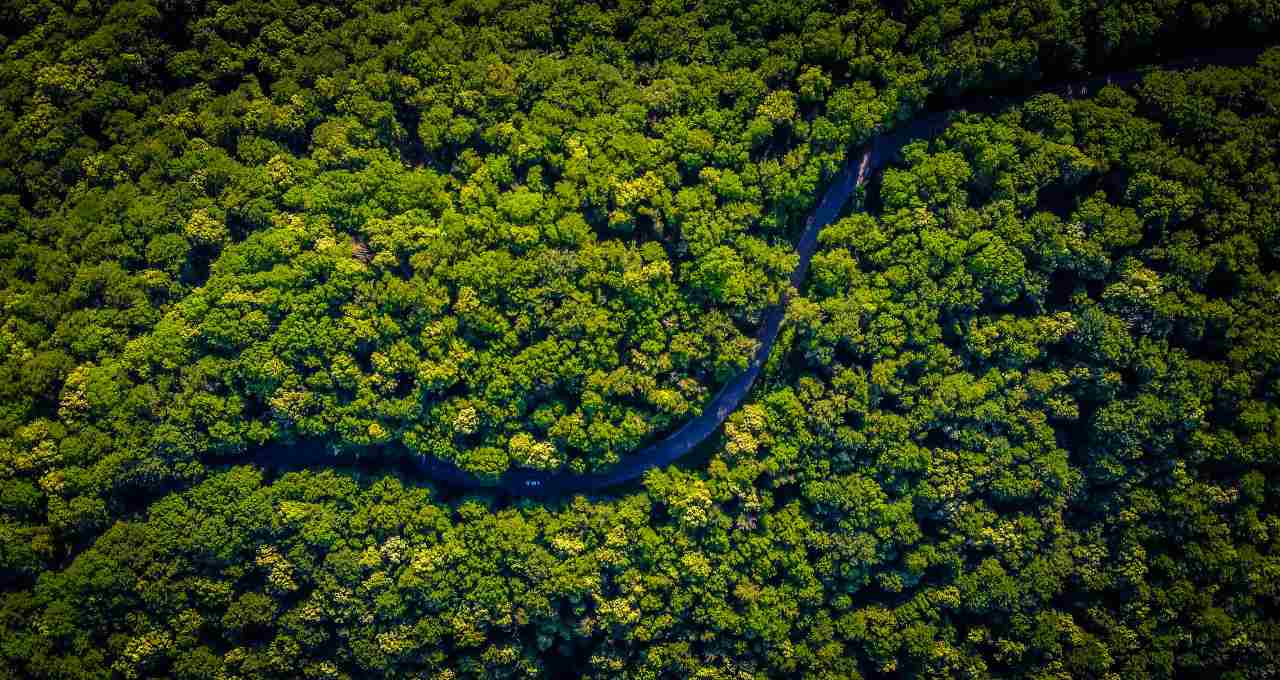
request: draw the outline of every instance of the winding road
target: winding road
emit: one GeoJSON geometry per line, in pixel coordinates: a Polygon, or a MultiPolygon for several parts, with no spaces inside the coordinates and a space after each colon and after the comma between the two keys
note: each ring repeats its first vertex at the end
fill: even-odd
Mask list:
{"type": "MultiPolygon", "coordinates": [[[[773,350],[792,289],[799,290],[804,281],[822,229],[833,221],[857,188],[863,186],[874,173],[896,158],[904,145],[916,140],[932,137],[945,130],[955,111],[991,111],[1032,95],[1028,93],[1005,93],[990,95],[970,95],[948,99],[941,109],[913,120],[888,133],[879,134],[854,155],[830,183],[807,219],[796,247],[800,258],[790,277],[790,286],[766,312],[756,337],[759,347],[745,370],[722,387],[701,412],[666,437],[630,455],[605,470],[589,473],[514,468],[494,479],[482,479],[445,460],[392,449],[376,455],[400,459],[401,464],[433,482],[469,489],[504,492],[516,496],[551,496],[569,493],[596,491],[638,478],[650,469],[669,465],[687,454],[719,429],[747,396],[773,350]]],[[[336,458],[323,441],[306,441],[290,445],[276,444],[264,446],[236,463],[253,462],[264,466],[308,467],[334,463],[336,458]]],[[[1087,80],[1042,87],[1032,94],[1054,93],[1064,97],[1090,96],[1109,84],[1126,87],[1139,83],[1147,70],[1131,70],[1087,80]]],[[[1163,70],[1182,70],[1209,65],[1244,65],[1254,63],[1261,48],[1227,48],[1159,66],[1163,70]]]]}

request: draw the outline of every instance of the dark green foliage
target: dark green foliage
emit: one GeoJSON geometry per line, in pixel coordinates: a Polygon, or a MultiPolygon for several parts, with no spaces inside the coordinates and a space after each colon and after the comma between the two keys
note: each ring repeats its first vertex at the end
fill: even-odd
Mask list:
{"type": "Polygon", "coordinates": [[[630,2],[297,3],[9,2],[0,7],[0,645],[3,677],[886,677],[1268,677],[1280,671],[1280,534],[1276,486],[1280,428],[1280,53],[1270,49],[1252,67],[1152,73],[1135,89],[1108,88],[1085,100],[1038,95],[993,115],[959,114],[942,135],[908,145],[847,216],[828,227],[758,387],[693,466],[650,472],[640,489],[542,502],[452,494],[406,484],[391,472],[317,470],[272,477],[239,462],[262,445],[313,438],[355,455],[388,443],[448,459],[482,476],[518,467],[590,471],[620,460],[689,418],[748,361],[757,327],[797,263],[793,242],[822,188],[861,145],[918,114],[929,97],[1106,71],[1111,63],[1158,63],[1191,35],[1211,45],[1261,39],[1280,22],[1274,3],[630,2]]]}

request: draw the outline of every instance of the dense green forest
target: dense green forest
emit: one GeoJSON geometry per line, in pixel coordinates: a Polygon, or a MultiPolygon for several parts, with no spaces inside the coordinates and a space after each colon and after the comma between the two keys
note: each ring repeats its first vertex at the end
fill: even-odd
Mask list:
{"type": "Polygon", "coordinates": [[[698,2],[272,2],[0,0],[0,678],[697,677],[1266,678],[1280,676],[1280,46],[1280,2],[946,0],[698,2]],[[1166,62],[1194,50],[1245,44],[1263,47],[1252,65],[1151,72],[1134,88],[1108,87],[1087,97],[1015,97],[980,114],[956,109],[945,131],[907,145],[826,229],[761,381],[697,456],[606,493],[527,499],[430,483],[375,464],[278,473],[248,462],[261,447],[320,440],[337,456],[430,454],[486,479],[516,468],[585,473],[625,460],[699,412],[756,351],[756,332],[797,263],[795,240],[827,182],[877,137],[971,92],[1032,93],[1045,84],[1166,62]]]}

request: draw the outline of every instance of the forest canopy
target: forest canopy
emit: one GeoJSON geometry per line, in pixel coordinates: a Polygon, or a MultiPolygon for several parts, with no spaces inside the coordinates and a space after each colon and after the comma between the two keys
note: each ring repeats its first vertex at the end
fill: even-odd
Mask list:
{"type": "Polygon", "coordinates": [[[0,4],[0,675],[49,678],[488,677],[1267,677],[1280,671],[1280,271],[1280,49],[1266,44],[1280,24],[1280,6],[1266,0],[1219,3],[987,2],[438,2],[17,2],[0,4]],[[798,263],[796,241],[826,185],[877,138],[970,93],[1012,94],[1182,57],[1192,37],[1208,48],[1245,42],[1261,47],[1249,64],[1147,73],[1135,87],[1108,86],[1081,98],[1042,94],[951,110],[945,130],[905,145],[825,230],[760,381],[696,457],[609,493],[522,500],[403,478],[393,466],[338,466],[277,474],[251,463],[262,448],[318,441],[337,456],[433,456],[486,480],[517,469],[583,474],[624,461],[697,414],[758,350],[756,334],[798,263]]]}

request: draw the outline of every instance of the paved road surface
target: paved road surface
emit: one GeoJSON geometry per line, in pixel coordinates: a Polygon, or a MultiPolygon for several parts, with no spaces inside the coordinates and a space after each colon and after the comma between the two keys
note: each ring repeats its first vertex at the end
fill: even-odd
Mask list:
{"type": "MultiPolygon", "coordinates": [[[[650,469],[671,464],[694,449],[716,431],[747,396],[770,354],[778,335],[791,289],[799,289],[803,284],[822,229],[833,221],[858,187],[863,186],[877,170],[894,161],[904,144],[941,134],[948,124],[953,110],[988,111],[1005,107],[1028,94],[972,95],[948,99],[945,110],[922,116],[886,134],[877,135],[869,144],[850,156],[850,162],[832,179],[814,210],[809,214],[797,246],[799,261],[790,278],[790,288],[765,312],[761,328],[757,334],[758,350],[744,371],[725,384],[700,413],[666,437],[630,455],[603,471],[582,474],[564,471],[547,471],[513,468],[495,480],[483,480],[445,460],[396,451],[375,453],[380,457],[408,456],[398,464],[432,481],[458,487],[486,489],[521,496],[548,496],[576,492],[596,491],[637,478],[650,469]]],[[[321,441],[288,445],[269,445],[254,452],[249,459],[265,466],[304,467],[332,464],[338,460],[321,441]]],[[[1067,97],[1090,96],[1106,85],[1131,86],[1139,82],[1144,72],[1135,70],[1115,73],[1085,81],[1041,87],[1036,93],[1052,93],[1067,97]]],[[[1179,70],[1211,64],[1252,65],[1261,49],[1246,48],[1221,50],[1164,65],[1160,68],[1179,70]]]]}

